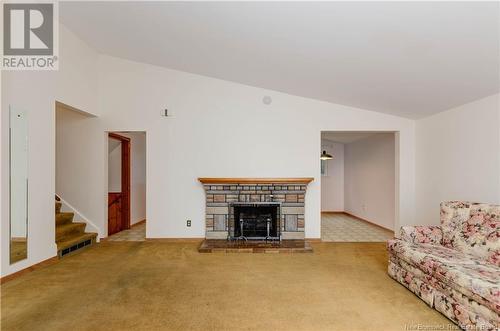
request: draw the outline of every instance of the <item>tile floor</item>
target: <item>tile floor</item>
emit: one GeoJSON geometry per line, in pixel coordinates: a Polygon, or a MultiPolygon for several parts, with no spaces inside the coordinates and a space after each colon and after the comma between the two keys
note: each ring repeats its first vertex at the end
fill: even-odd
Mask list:
{"type": "MultiPolygon", "coordinates": [[[[382,242],[393,237],[394,233],[390,231],[341,213],[322,213],[322,240],[326,242],[382,242]]],[[[138,225],[132,226],[131,229],[119,232],[108,237],[105,241],[144,241],[146,225],[145,222],[138,225]]]]}
{"type": "Polygon", "coordinates": [[[345,214],[339,213],[322,213],[322,225],[321,227],[322,241],[329,242],[382,242],[394,237],[394,233],[390,231],[360,220],[345,214]]]}
{"type": "Polygon", "coordinates": [[[147,223],[143,222],[142,223],[135,225],[133,225],[130,229],[119,232],[112,235],[107,238],[106,241],[145,241],[145,236],[146,224],[147,223]]]}

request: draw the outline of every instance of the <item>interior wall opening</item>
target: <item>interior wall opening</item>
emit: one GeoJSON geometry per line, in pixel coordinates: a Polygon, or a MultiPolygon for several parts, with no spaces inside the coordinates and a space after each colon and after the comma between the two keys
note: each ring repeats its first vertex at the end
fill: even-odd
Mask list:
{"type": "Polygon", "coordinates": [[[145,240],[146,226],[146,134],[144,131],[108,132],[108,149],[107,153],[108,165],[107,201],[108,221],[108,241],[140,241],[145,240]]]}
{"type": "Polygon", "coordinates": [[[397,136],[396,132],[344,131],[322,131],[321,136],[321,236],[323,241],[342,242],[382,242],[393,237],[396,222],[398,198],[397,193],[398,174],[397,167],[398,149],[397,136]]]}
{"type": "Polygon", "coordinates": [[[93,141],[88,137],[91,123],[95,116],[66,104],[55,102],[55,111],[56,144],[55,149],[55,185],[56,191],[55,202],[55,239],[59,258],[89,247],[99,239],[100,228],[98,220],[89,211],[93,203],[88,199],[89,195],[88,191],[84,189],[91,180],[95,178],[95,170],[96,164],[94,160],[96,150],[93,146],[93,141]]]}

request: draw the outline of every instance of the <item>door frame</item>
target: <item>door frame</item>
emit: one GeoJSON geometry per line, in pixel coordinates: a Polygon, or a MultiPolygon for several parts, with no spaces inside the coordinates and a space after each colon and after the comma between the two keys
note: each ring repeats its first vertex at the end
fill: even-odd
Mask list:
{"type": "MultiPolygon", "coordinates": [[[[122,144],[121,149],[121,180],[122,206],[121,219],[122,231],[130,228],[130,190],[131,182],[130,184],[131,172],[131,153],[130,149],[131,147],[130,138],[123,136],[113,132],[108,132],[108,138],[119,140],[122,144]]],[[[108,236],[109,234],[109,226],[108,228],[108,236]]],[[[109,222],[109,215],[108,220],[109,222]]]]}

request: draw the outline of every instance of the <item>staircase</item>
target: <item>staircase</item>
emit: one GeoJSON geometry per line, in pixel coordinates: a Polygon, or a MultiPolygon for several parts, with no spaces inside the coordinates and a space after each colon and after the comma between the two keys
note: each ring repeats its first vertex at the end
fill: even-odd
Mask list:
{"type": "Polygon", "coordinates": [[[95,243],[96,241],[97,233],[89,233],[85,232],[86,223],[78,222],[73,222],[74,213],[70,212],[61,212],[62,203],[61,203],[56,196],[55,209],[56,235],[56,241],[59,259],[60,258],[76,251],[79,251],[95,243]]]}

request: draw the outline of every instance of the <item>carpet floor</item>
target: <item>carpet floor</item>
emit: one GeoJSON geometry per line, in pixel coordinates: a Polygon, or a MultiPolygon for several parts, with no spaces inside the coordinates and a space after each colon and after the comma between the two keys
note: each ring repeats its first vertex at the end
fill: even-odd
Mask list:
{"type": "Polygon", "coordinates": [[[143,242],[105,242],[80,253],[63,259],[58,263],[21,276],[1,286],[1,330],[107,330],[346,330],[407,330],[418,325],[450,330],[454,328],[452,323],[386,274],[387,256],[384,243],[313,243],[314,254],[253,254],[197,253],[197,243],[171,243],[147,241],[143,242]]]}

